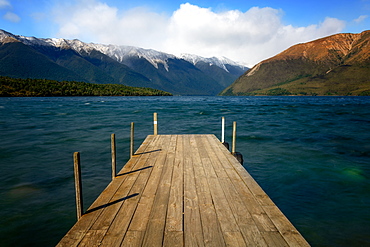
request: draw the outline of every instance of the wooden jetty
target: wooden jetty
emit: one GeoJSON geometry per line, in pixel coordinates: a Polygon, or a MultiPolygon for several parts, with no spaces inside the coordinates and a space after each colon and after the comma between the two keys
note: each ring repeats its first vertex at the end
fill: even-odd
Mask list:
{"type": "Polygon", "coordinates": [[[58,246],[184,246],[310,246],[302,236],[237,160],[214,135],[149,135],[123,168],[96,200],[58,244],[58,246]]]}

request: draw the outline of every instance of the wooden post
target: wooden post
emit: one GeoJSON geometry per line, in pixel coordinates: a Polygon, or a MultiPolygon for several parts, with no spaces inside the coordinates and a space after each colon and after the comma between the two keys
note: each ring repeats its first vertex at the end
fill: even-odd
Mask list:
{"type": "Polygon", "coordinates": [[[236,152],[236,123],[234,120],[233,125],[233,129],[232,146],[232,152],[231,152],[234,157],[243,165],[243,161],[244,162],[242,154],[238,152],[236,152]]]}
{"type": "Polygon", "coordinates": [[[157,121],[157,113],[154,113],[154,123],[153,121],[154,127],[154,135],[157,135],[158,134],[157,121]]]}
{"type": "Polygon", "coordinates": [[[222,131],[221,142],[224,143],[225,141],[224,137],[225,123],[225,119],[226,118],[222,117],[222,131]]]}
{"type": "Polygon", "coordinates": [[[116,176],[116,147],[115,134],[111,134],[111,147],[112,169],[112,181],[116,176]]]}
{"type": "Polygon", "coordinates": [[[132,158],[134,154],[134,122],[131,122],[131,127],[130,142],[130,158],[132,158]]]}
{"type": "Polygon", "coordinates": [[[74,170],[75,184],[76,198],[76,202],[77,218],[78,220],[82,217],[83,213],[83,206],[82,187],[81,175],[80,158],[80,154],[79,152],[75,152],[73,156],[74,156],[74,170]]]}
{"type": "Polygon", "coordinates": [[[236,148],[236,121],[233,122],[233,126],[232,141],[232,152],[234,155],[236,148]]]}
{"type": "Polygon", "coordinates": [[[225,142],[225,119],[226,118],[222,117],[222,131],[221,142],[229,151],[229,143],[227,142],[225,142]]]}

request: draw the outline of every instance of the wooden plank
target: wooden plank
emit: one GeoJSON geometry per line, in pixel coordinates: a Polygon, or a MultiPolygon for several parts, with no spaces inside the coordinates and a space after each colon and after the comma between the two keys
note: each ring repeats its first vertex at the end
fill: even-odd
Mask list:
{"type": "MultiPolygon", "coordinates": [[[[154,161],[161,155],[161,151],[156,152],[149,152],[143,153],[143,157],[144,156],[148,157],[142,165],[142,167],[151,167],[150,169],[144,169],[137,172],[138,176],[135,181],[135,182],[129,191],[128,195],[137,195],[129,199],[121,206],[107,232],[107,235],[102,242],[102,246],[118,246],[122,242],[137,207],[138,202],[147,183],[149,177],[153,170],[151,166],[149,164],[154,161]]],[[[153,150],[157,150],[157,142],[160,143],[162,137],[156,136],[151,144],[153,150]]],[[[133,174],[128,174],[131,176],[133,174]]]]}
{"type": "Polygon", "coordinates": [[[96,246],[99,242],[102,235],[103,233],[104,235],[105,230],[89,230],[85,235],[83,241],[80,242],[78,246],[85,247],[96,246]]]}
{"type": "Polygon", "coordinates": [[[252,224],[243,224],[238,226],[241,228],[241,232],[245,241],[248,247],[249,246],[255,246],[266,247],[268,246],[263,237],[260,230],[258,228],[255,223],[250,223],[252,224]]]}
{"type": "MultiPolygon", "coordinates": [[[[167,217],[165,229],[166,233],[168,231],[183,232],[183,185],[184,181],[183,174],[183,137],[178,135],[177,141],[175,157],[172,177],[172,181],[170,195],[167,212],[167,217]]],[[[165,240],[167,236],[173,236],[170,234],[165,235],[165,240]]]]}
{"type": "MultiPolygon", "coordinates": [[[[209,184],[211,184],[210,189],[214,204],[221,227],[222,231],[225,232],[235,231],[239,231],[236,221],[228,201],[227,200],[223,190],[220,184],[220,182],[208,158],[204,157],[202,160],[203,165],[204,165],[209,184]]],[[[207,152],[204,149],[202,143],[198,146],[199,148],[199,152],[203,153],[207,152]]]]}
{"type": "Polygon", "coordinates": [[[163,242],[163,235],[166,219],[167,208],[169,198],[173,167],[177,136],[170,136],[170,140],[168,150],[163,150],[168,152],[166,157],[158,187],[157,192],[155,196],[147,227],[145,233],[143,244],[145,246],[161,246],[163,242]]]}
{"type": "Polygon", "coordinates": [[[184,246],[184,235],[183,231],[166,231],[164,237],[164,241],[163,246],[166,247],[180,247],[184,246]]]}
{"type": "Polygon", "coordinates": [[[265,210],[267,214],[274,223],[279,231],[280,233],[289,245],[290,246],[310,246],[309,244],[303,237],[296,229],[286,217],[277,207],[273,206],[265,206],[265,210]]]}
{"type": "MultiPolygon", "coordinates": [[[[229,154],[228,150],[222,145],[209,136],[203,140],[203,145],[206,149],[207,154],[212,158],[211,163],[218,174],[220,183],[224,192],[225,196],[229,202],[230,207],[233,213],[239,228],[246,242],[247,246],[264,246],[266,245],[254,220],[253,219],[249,210],[251,203],[258,207],[258,203],[248,200],[240,194],[240,190],[242,190],[241,181],[234,169],[232,169],[228,166],[222,166],[222,163],[228,163],[228,161],[223,155],[219,155],[223,152],[219,149],[226,149],[228,154],[229,154]]],[[[253,199],[251,193],[248,195],[253,199]]]]}
{"type": "MultiPolygon", "coordinates": [[[[225,169],[225,171],[228,175],[230,180],[234,182],[234,187],[238,192],[238,197],[244,198],[247,203],[243,203],[252,216],[256,224],[261,231],[278,231],[273,223],[269,218],[260,203],[264,201],[256,200],[255,196],[250,189],[248,185],[253,185],[253,189],[258,185],[253,179],[249,181],[248,179],[252,177],[247,177],[243,176],[245,173],[240,174],[241,168],[246,172],[244,168],[240,164],[231,154],[224,152],[223,158],[219,151],[219,158],[223,159],[221,163],[225,166],[228,164],[231,164],[233,169],[225,169]],[[246,183],[247,187],[241,185],[247,180],[248,180],[246,183]],[[230,162],[226,162],[225,157],[230,162]]],[[[259,195],[265,194],[262,190],[259,190],[259,195]]],[[[268,203],[269,205],[272,203],[268,203]]],[[[222,151],[221,149],[218,150],[222,151]]]]}
{"type": "Polygon", "coordinates": [[[166,155],[164,154],[165,150],[165,144],[169,142],[168,136],[160,136],[162,143],[158,144],[157,148],[161,150],[155,162],[149,165],[153,165],[152,172],[150,177],[142,193],[142,195],[139,201],[134,215],[128,230],[135,231],[145,231],[149,218],[157,189],[162,171],[163,165],[165,161],[166,155]]]}
{"type": "Polygon", "coordinates": [[[119,246],[126,247],[134,247],[141,246],[141,242],[144,234],[144,232],[140,231],[127,231],[127,232],[123,241],[121,245],[119,246]]]}
{"type": "MultiPolygon", "coordinates": [[[[261,205],[267,206],[271,206],[275,205],[253,178],[245,169],[235,158],[235,157],[223,149],[219,149],[225,154],[227,159],[228,159],[231,166],[237,171],[239,175],[250,190],[253,194],[259,201],[261,205]]],[[[217,139],[214,135],[210,135],[209,138],[216,139],[217,141],[217,139]]]]}
{"type": "Polygon", "coordinates": [[[271,232],[265,231],[267,232],[261,232],[262,235],[268,246],[278,246],[285,247],[289,246],[282,236],[281,236],[279,232],[275,231],[269,231],[271,232]]]}
{"type": "Polygon", "coordinates": [[[184,246],[183,218],[184,212],[183,208],[184,182],[184,175],[183,158],[184,160],[183,151],[183,136],[179,135],[177,138],[173,171],[171,187],[170,194],[167,211],[167,217],[164,237],[163,246],[173,247],[180,246],[184,246]]]}
{"type": "MultiPolygon", "coordinates": [[[[235,158],[227,151],[223,153],[224,147],[218,143],[208,135],[207,140],[204,144],[209,155],[218,158],[213,161],[213,166],[221,165],[224,169],[220,167],[216,170],[220,173],[227,174],[228,178],[219,179],[225,194],[228,199],[239,226],[243,234],[249,243],[262,243],[262,247],[264,243],[261,235],[261,231],[277,231],[273,223],[268,218],[264,210],[255,199],[247,187],[243,186],[244,184],[236,170],[229,166],[229,160],[224,156],[230,156],[233,160],[237,162],[235,158]]],[[[239,161],[237,165],[241,166],[239,161]]]]}
{"type": "Polygon", "coordinates": [[[184,182],[183,173],[183,137],[178,135],[176,150],[174,165],[173,169],[172,182],[169,202],[168,207],[168,212],[166,226],[166,231],[174,231],[178,232],[183,231],[183,180],[184,182]]]}
{"type": "Polygon", "coordinates": [[[205,162],[201,157],[202,150],[198,145],[199,140],[203,136],[190,136],[190,143],[192,150],[192,160],[194,171],[196,189],[198,198],[200,215],[203,229],[204,242],[206,246],[226,246],[225,241],[221,230],[220,221],[216,212],[214,202],[214,198],[212,197],[211,190],[205,170],[204,163],[205,162]]]}
{"type": "Polygon", "coordinates": [[[224,236],[226,244],[226,246],[235,247],[242,247],[247,246],[241,233],[242,232],[224,232],[224,236]]]}
{"type": "Polygon", "coordinates": [[[203,145],[205,149],[211,160],[211,164],[213,167],[218,177],[223,190],[226,197],[229,202],[230,206],[235,218],[238,225],[242,224],[246,222],[250,225],[252,216],[247,209],[245,204],[243,198],[234,186],[239,186],[240,180],[237,178],[235,178],[237,175],[234,170],[227,169],[220,163],[228,161],[226,159],[222,160],[223,157],[218,155],[221,153],[214,150],[216,144],[218,143],[209,140],[206,137],[203,141],[203,145]]]}
{"type": "Polygon", "coordinates": [[[191,155],[192,155],[191,150],[190,140],[190,136],[186,135],[184,138],[184,195],[184,246],[204,246],[203,232],[201,223],[198,198],[196,189],[194,173],[192,160],[191,155]]]}

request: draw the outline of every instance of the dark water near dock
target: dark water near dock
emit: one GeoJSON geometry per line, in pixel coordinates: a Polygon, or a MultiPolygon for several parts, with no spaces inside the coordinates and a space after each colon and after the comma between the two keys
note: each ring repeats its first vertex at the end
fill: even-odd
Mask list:
{"type": "Polygon", "coordinates": [[[81,152],[83,187],[85,209],[91,204],[111,180],[110,133],[116,133],[118,170],[124,165],[129,157],[130,122],[135,122],[136,149],[148,134],[152,134],[152,112],[158,112],[158,134],[216,134],[220,139],[222,115],[226,120],[226,140],[231,144],[232,122],[237,120],[237,151],[244,155],[244,166],[312,246],[370,246],[370,97],[88,97],[62,98],[0,98],[0,172],[0,246],[54,246],[76,221],[72,154],[76,151],[81,152]]]}

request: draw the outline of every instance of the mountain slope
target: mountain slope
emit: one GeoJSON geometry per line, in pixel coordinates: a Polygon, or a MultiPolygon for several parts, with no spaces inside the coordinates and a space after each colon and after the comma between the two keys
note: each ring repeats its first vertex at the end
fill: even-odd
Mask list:
{"type": "Polygon", "coordinates": [[[179,57],[169,54],[149,49],[140,48],[129,46],[121,46],[94,44],[89,44],[95,49],[101,52],[136,71],[140,71],[144,75],[159,89],[168,91],[175,94],[190,95],[215,95],[228,86],[247,70],[247,68],[232,61],[225,58],[221,59],[217,58],[205,58],[194,55],[182,55],[179,57]],[[204,66],[199,66],[201,63],[210,65],[204,66]],[[229,67],[230,71],[226,68],[229,67]],[[196,62],[194,59],[196,56],[196,62]]]}
{"type": "Polygon", "coordinates": [[[279,54],[258,64],[238,78],[234,83],[223,91],[220,95],[365,95],[370,94],[370,31],[365,31],[359,34],[339,34],[320,39],[310,42],[293,46],[279,54]]]}
{"type": "Polygon", "coordinates": [[[78,42],[84,44],[79,41],[69,41],[61,39],[57,40],[49,39],[41,39],[18,36],[13,35],[4,31],[0,32],[0,53],[7,54],[7,56],[1,56],[0,65],[0,75],[21,78],[32,78],[76,81],[80,81],[103,84],[112,83],[125,84],[126,81],[135,81],[146,86],[150,85],[150,80],[124,65],[117,62],[105,55],[97,51],[91,49],[88,54],[86,51],[80,53],[74,49],[71,44],[78,42]]]}
{"type": "Polygon", "coordinates": [[[198,69],[193,65],[181,59],[173,58],[166,59],[165,63],[158,63],[155,68],[149,61],[142,57],[132,57],[128,58],[125,58],[121,61],[134,70],[139,70],[156,85],[158,89],[166,90],[174,94],[183,95],[215,95],[225,88],[217,81],[206,75],[205,73],[198,69]]]}
{"type": "Polygon", "coordinates": [[[0,75],[23,78],[41,78],[59,80],[70,80],[104,84],[115,83],[138,87],[148,87],[166,91],[180,95],[215,95],[229,85],[247,69],[230,60],[214,58],[210,59],[198,57],[200,62],[195,64],[180,57],[158,51],[128,46],[120,46],[85,43],[78,40],[54,39],[41,39],[16,35],[0,30],[0,53],[4,54],[0,61],[0,75]],[[13,66],[18,64],[21,66],[13,66]]]}
{"type": "Polygon", "coordinates": [[[46,56],[36,51],[30,47],[16,40],[9,39],[4,42],[0,44],[0,75],[13,77],[24,78],[37,78],[61,80],[70,80],[87,81],[84,78],[73,72],[65,68],[58,65],[46,56]]]}

